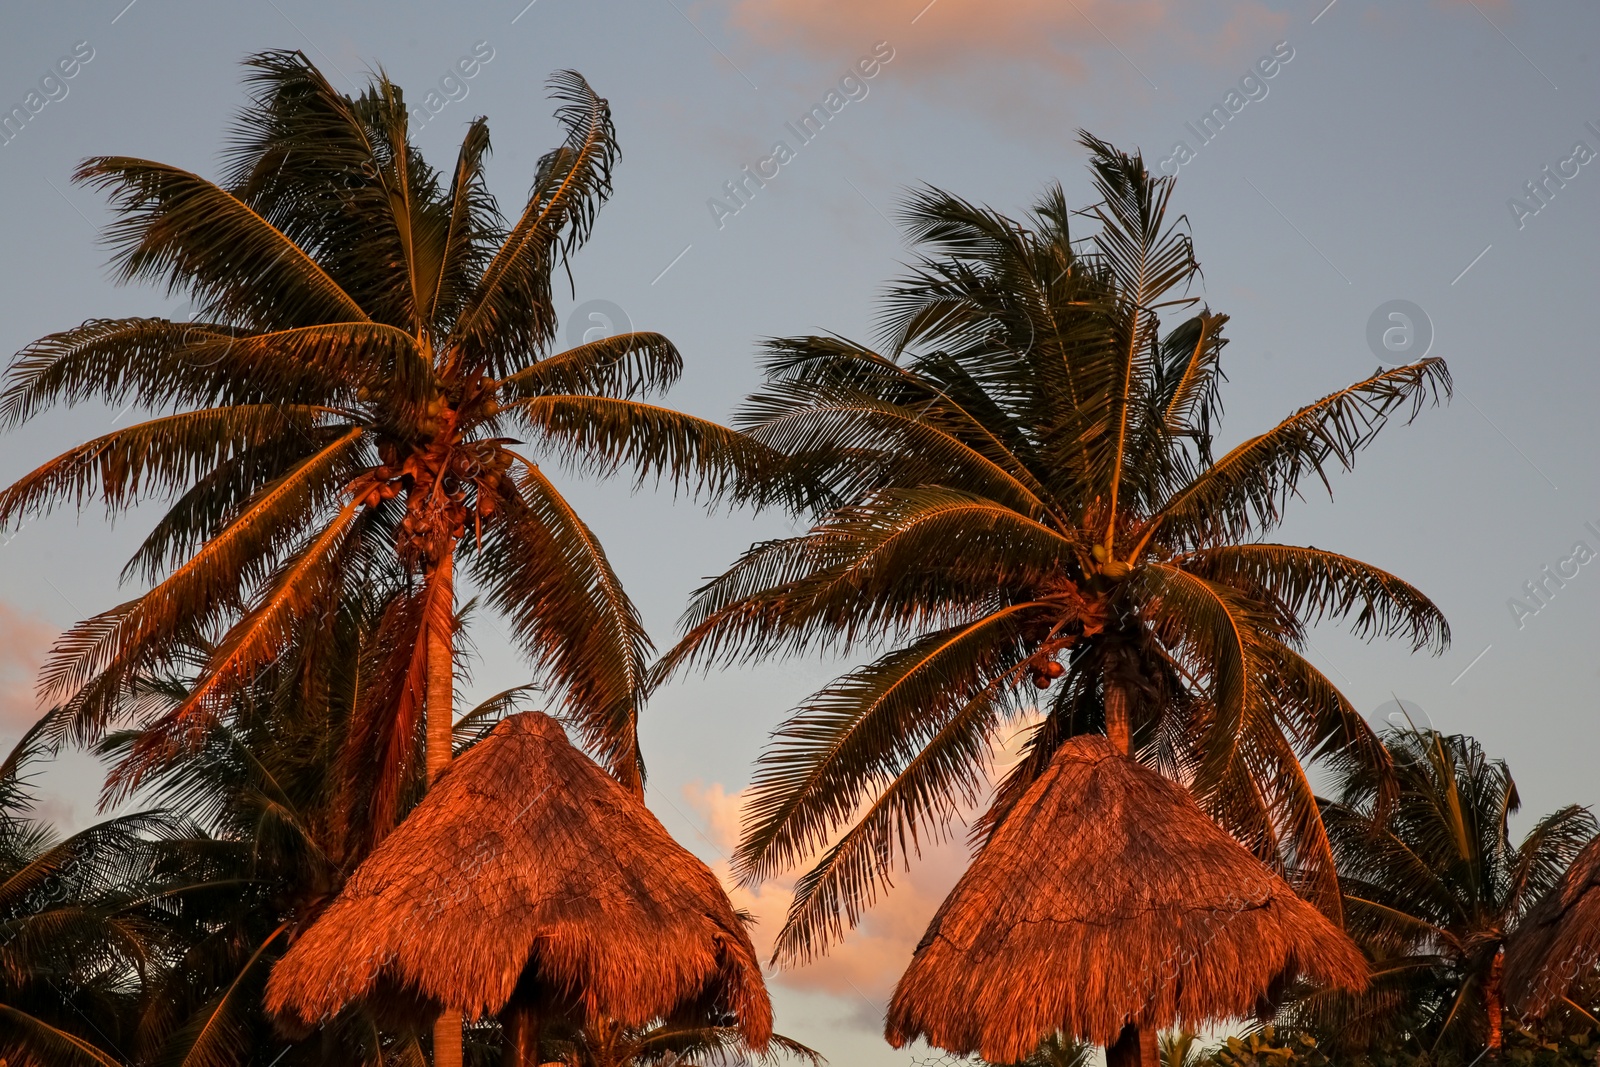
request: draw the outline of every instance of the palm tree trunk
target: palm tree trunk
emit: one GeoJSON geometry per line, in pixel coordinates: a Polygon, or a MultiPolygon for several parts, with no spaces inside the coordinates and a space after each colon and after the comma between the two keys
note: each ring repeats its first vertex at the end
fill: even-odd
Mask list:
{"type": "MultiPolygon", "coordinates": [[[[426,771],[430,785],[447,768],[452,757],[453,699],[453,540],[447,546],[430,576],[435,596],[444,598],[444,604],[430,603],[426,621],[427,689],[425,699],[426,727],[426,771]]],[[[433,1067],[463,1067],[462,1012],[446,1007],[436,1018],[433,1029],[433,1067]]]]}
{"type": "Polygon", "coordinates": [[[538,1050],[539,1034],[539,1020],[533,1009],[517,1006],[514,1002],[501,1013],[501,1022],[504,1035],[502,1049],[502,1067],[536,1067],[540,1062],[538,1050]]]}
{"type": "Polygon", "coordinates": [[[427,634],[427,689],[425,697],[426,727],[426,770],[430,785],[447,767],[452,756],[453,698],[453,634],[451,628],[453,616],[453,542],[435,566],[429,582],[445,600],[445,604],[430,603],[426,622],[427,634]]]}
{"type": "MultiPolygon", "coordinates": [[[[1158,1034],[1155,1028],[1130,1022],[1123,1029],[1116,1042],[1106,1047],[1107,1067],[1160,1067],[1158,1034]]],[[[1102,681],[1104,701],[1106,735],[1111,744],[1124,756],[1131,756],[1131,732],[1127,692],[1124,686],[1112,679],[1108,672],[1102,681]]]]}
{"type": "Polygon", "coordinates": [[[1108,675],[1102,679],[1104,702],[1106,736],[1113,746],[1125,756],[1131,754],[1131,729],[1129,720],[1128,697],[1126,689],[1120,684],[1112,680],[1108,675]]]}
{"type": "Polygon", "coordinates": [[[1117,1040],[1106,1048],[1106,1067],[1160,1067],[1160,1059],[1157,1030],[1153,1027],[1130,1023],[1124,1027],[1117,1040]]]}
{"type": "Polygon", "coordinates": [[[448,1008],[441,1011],[435,1020],[433,1028],[433,1067],[463,1067],[463,1055],[462,1013],[458,1010],[448,1008]]]}
{"type": "Polygon", "coordinates": [[[1503,959],[1503,949],[1497,951],[1492,963],[1485,991],[1486,1007],[1488,1026],[1488,1046],[1487,1051],[1491,1060],[1498,1060],[1501,1054],[1503,1039],[1503,1000],[1501,986],[1503,959]]]}

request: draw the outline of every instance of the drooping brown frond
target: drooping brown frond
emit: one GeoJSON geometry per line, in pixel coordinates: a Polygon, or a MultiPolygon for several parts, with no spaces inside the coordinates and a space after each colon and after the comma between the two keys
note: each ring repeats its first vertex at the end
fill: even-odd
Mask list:
{"type": "Polygon", "coordinates": [[[107,784],[113,796],[120,797],[137,786],[149,769],[175,756],[195,744],[222,709],[228,696],[297,640],[302,624],[312,612],[334,608],[341,558],[359,514],[354,503],[348,504],[275,575],[265,595],[228,630],[208,659],[202,678],[175,708],[149,726],[126,760],[114,770],[107,784]]]}
{"type": "Polygon", "coordinates": [[[482,550],[472,554],[468,564],[492,606],[504,613],[512,634],[535,665],[565,697],[567,715],[586,744],[621,781],[642,791],[643,768],[637,741],[637,713],[644,700],[646,671],[651,647],[637,610],[626,594],[596,536],[544,474],[532,465],[523,469],[516,496],[506,497],[499,523],[486,532],[482,550]]]}
{"type": "Polygon", "coordinates": [[[368,798],[368,811],[356,830],[369,846],[382,839],[398,822],[400,799],[407,783],[418,774],[419,740],[425,706],[427,658],[426,626],[429,599],[444,592],[435,587],[442,583],[429,581],[420,590],[399,593],[385,607],[371,642],[366,679],[352,710],[352,718],[338,767],[342,781],[351,785],[360,782],[368,798]]]}
{"type": "Polygon", "coordinates": [[[253,498],[224,531],[144,596],[82,622],[65,633],[53,648],[40,677],[39,690],[45,700],[68,698],[64,711],[80,737],[90,737],[103,726],[115,705],[115,699],[132,672],[174,645],[183,636],[218,620],[220,611],[237,605],[241,586],[265,579],[283,547],[281,533],[285,526],[301,523],[337,480],[346,451],[360,438],[360,431],[352,429],[253,498]]]}

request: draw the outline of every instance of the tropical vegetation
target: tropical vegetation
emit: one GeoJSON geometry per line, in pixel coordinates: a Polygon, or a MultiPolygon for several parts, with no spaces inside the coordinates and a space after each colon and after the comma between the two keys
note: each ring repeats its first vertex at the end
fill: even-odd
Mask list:
{"type": "Polygon", "coordinates": [[[585,241],[608,194],[618,150],[608,104],[572,71],[551,79],[565,141],[542,158],[525,205],[507,220],[487,188],[488,124],[474,120],[448,173],[431,169],[408,139],[402,92],[381,75],[356,99],[339,93],[301,53],[265,52],[247,62],[253,95],[230,137],[220,184],[165,164],[118,156],[87,160],[75,179],[109,194],[116,218],[107,231],[116,277],[189,292],[200,320],[99,319],[29,344],[8,367],[0,395],[0,424],[14,428],[56,405],[96,401],[165,412],[91,440],[49,461],[0,493],[0,523],[98,498],[112,517],[151,499],[167,508],[124,572],[152,583],[148,591],[73,628],[56,647],[43,674],[42,693],[59,703],[57,727],[91,740],[133,708],[131,686],[140,671],[172,665],[198,634],[213,642],[199,682],[179,704],[149,722],[115,779],[125,786],[196,738],[258,670],[352,591],[387,573],[403,574],[405,589],[388,603],[383,638],[395,648],[385,685],[373,689],[362,734],[387,776],[373,796],[375,828],[395,821],[412,730],[425,728],[430,774],[449,762],[456,571],[470,575],[589,744],[618,777],[637,786],[643,772],[634,729],[650,644],[601,547],[543,468],[507,434],[526,433],[538,455],[577,469],[664,477],[720,487],[761,452],[737,433],[646,401],[678,377],[682,357],[662,334],[629,332],[551,354],[557,326],[551,278],[585,241]]]}
{"type": "MultiPolygon", "coordinates": [[[[1530,1066],[1590,1063],[1600,1044],[1600,974],[1587,959],[1558,1007],[1535,1019],[1507,1010],[1503,955],[1531,914],[1563,916],[1600,823],[1577,805],[1551,813],[1514,841],[1515,782],[1472,738],[1409,729],[1378,736],[1306,655],[1310,628],[1325,621],[1436,653],[1451,639],[1439,608],[1403,579],[1337,551],[1271,541],[1292,499],[1352,464],[1381,430],[1449,397],[1450,374],[1438,358],[1377,371],[1229,448],[1220,448],[1226,316],[1204,304],[1188,225],[1169,211],[1174,186],[1132,155],[1084,133],[1098,203],[1076,212],[1056,184],[1020,219],[925,186],[902,211],[917,257],[886,294],[877,346],[829,335],[772,340],[764,384],[728,427],[662,405],[683,360],[664,335],[636,331],[557,351],[556,279],[592,233],[620,152],[609,105],[574,71],[550,80],[562,142],[541,158],[519,210],[505,216],[488,188],[488,122],[472,119],[447,172],[427,165],[411,139],[402,89],[380,73],[355,97],[337,90],[303,54],[273,50],[247,61],[249,99],[227,139],[220,179],[129,156],[86,160],[76,180],[109,195],[114,276],[189,296],[196,319],[99,318],[28,344],[0,379],[0,429],[82,402],[139,408],[142,418],[52,458],[0,493],[0,528],[70,505],[158,516],[122,573],[143,591],[69,629],[50,653],[39,687],[50,708],[0,763],[0,1067],[312,1067],[564,1062],[572,1067],[665,1067],[820,1057],[800,1043],[753,1033],[725,1001],[702,991],[641,1026],[592,1009],[594,989],[540,986],[558,968],[516,963],[502,1016],[473,1020],[404,988],[298,1021],[268,1014],[262,996],[275,966],[323,916],[351,908],[357,876],[418,805],[437,807],[498,742],[484,744],[424,803],[433,780],[537,697],[584,751],[564,750],[606,788],[562,794],[600,820],[612,794],[647,821],[637,720],[652,689],[684,670],[818,650],[869,657],[794,709],[759,761],[734,868],[749,883],[804,865],[776,956],[803,963],[846,935],[920,847],[975,812],[971,843],[992,869],[1006,840],[1045,830],[1036,803],[1073,751],[1093,748],[1130,782],[1161,777],[1179,831],[1195,819],[1248,869],[1371,972],[1359,992],[1274,979],[1256,1007],[1264,1021],[1220,1042],[1113,1014],[1112,1060],[1170,1067],[1467,1067],[1482,1055],[1530,1066]],[[708,498],[785,509],[803,532],[756,545],[693,596],[678,644],[660,658],[598,540],[551,472],[665,481],[708,498]],[[41,815],[30,775],[66,743],[87,746],[109,769],[101,799],[118,812],[70,835],[41,815]],[[477,617],[495,615],[527,659],[528,682],[459,713],[477,617]],[[1022,728],[1023,757],[994,781],[996,746],[1022,728]]],[[[1257,898],[1173,879],[1166,912],[1266,912],[1257,898]]],[[[1083,1067],[1095,1053],[1079,1034],[1029,1031],[1027,1067],[1083,1067]]],[[[688,879],[667,869],[626,872],[616,906],[674,898],[688,879]]],[[[1014,862],[986,887],[1015,901],[1022,879],[1085,874],[1014,862]]],[[[716,944],[750,938],[708,871],[719,927],[716,944]]],[[[488,865],[438,866],[437,879],[472,878],[488,865]]],[[[1080,821],[1102,809],[1054,795],[1080,821]]]]}
{"type": "Polygon", "coordinates": [[[1138,158],[1084,134],[1100,203],[1075,214],[1056,185],[1019,221],[933,188],[913,195],[902,215],[921,255],[884,301],[882,351],[829,335],[780,339],[769,344],[766,387],[745,406],[737,425],[788,458],[771,476],[789,481],[816,521],[801,535],[757,545],[697,594],[660,671],[820,648],[843,652],[878,641],[893,647],[808,698],[777,731],[756,770],[736,867],[753,882],[810,860],[778,943],[780,957],[804,960],[844,934],[923,836],[944,834],[963,807],[981,800],[994,745],[1040,707],[1024,757],[997,788],[976,833],[990,832],[1069,736],[1100,731],[1190,787],[1206,811],[1271,864],[1293,855],[1304,889],[1333,916],[1341,911],[1332,849],[1303,760],[1344,751],[1382,768],[1385,751],[1348,700],[1303,654],[1310,625],[1346,618],[1359,636],[1401,638],[1415,649],[1443,650],[1450,634],[1441,612],[1416,588],[1372,565],[1329,550],[1267,541],[1291,497],[1353,461],[1384,427],[1449,394],[1450,376],[1438,358],[1378,371],[1216,455],[1225,318],[1190,294],[1200,268],[1182,220],[1168,218],[1172,179],[1152,177],[1138,158]],[[1069,224],[1080,213],[1096,228],[1075,238],[1069,224]]]}
{"type": "Polygon", "coordinates": [[[471,578],[587,746],[624,784],[643,789],[636,727],[650,651],[649,638],[597,539],[535,457],[603,475],[620,469],[720,490],[762,453],[738,433],[649,402],[680,374],[681,356],[662,334],[628,333],[552,354],[557,325],[552,279],[588,237],[610,189],[618,149],[609,106],[573,71],[550,80],[565,140],[541,159],[524,206],[508,220],[487,188],[488,123],[472,121],[448,173],[429,167],[409,138],[403,93],[381,74],[357,98],[341,93],[299,52],[265,52],[247,61],[252,96],[230,135],[220,182],[143,158],[99,157],[84,162],[75,180],[108,194],[116,217],[106,234],[118,280],[156,283],[191,296],[197,320],[97,319],[29,344],[8,367],[0,393],[0,426],[17,427],[54,406],[94,400],[153,413],[48,461],[0,493],[0,526],[67,504],[103,503],[109,518],[152,500],[166,509],[123,573],[151,584],[145,592],[72,628],[54,647],[40,682],[56,735],[94,743],[119,723],[138,725],[107,783],[114,800],[199,746],[257,676],[297,642],[320,642],[341,604],[384,586],[377,642],[386,650],[345,734],[345,767],[378,769],[363,812],[343,812],[344,826],[371,845],[401,817],[404,799],[449,764],[455,705],[458,571],[471,578]],[[171,671],[198,647],[207,650],[192,686],[159,713],[138,691],[143,675],[171,671]]]}
{"type": "Polygon", "coordinates": [[[1381,784],[1369,768],[1344,760],[1322,815],[1332,838],[1345,902],[1347,927],[1373,963],[1373,985],[1359,996],[1310,993],[1290,1010],[1290,1017],[1317,1033],[1329,1054],[1359,1053],[1383,1043],[1409,1046],[1433,1058],[1471,1060],[1481,1049],[1502,1050],[1510,1024],[1502,981],[1504,946],[1535,902],[1552,890],[1600,826],[1589,810],[1572,804],[1540,818],[1518,842],[1509,822],[1521,805],[1516,786],[1505,761],[1490,759],[1472,737],[1405,728],[1385,735],[1399,789],[1392,803],[1384,803],[1381,784]]]}

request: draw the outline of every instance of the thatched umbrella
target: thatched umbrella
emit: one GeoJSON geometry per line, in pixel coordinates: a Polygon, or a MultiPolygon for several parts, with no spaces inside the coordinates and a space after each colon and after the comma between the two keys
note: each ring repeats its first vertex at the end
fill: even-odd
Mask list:
{"type": "Polygon", "coordinates": [[[1531,908],[1507,940],[1503,964],[1502,987],[1509,1008],[1520,1014],[1539,1018],[1561,1002],[1577,977],[1589,975],[1600,962],[1600,836],[1586,844],[1556,885],[1531,908]]]}
{"type": "Polygon", "coordinates": [[[1299,973],[1350,990],[1365,987],[1367,970],[1359,950],[1339,929],[1200,811],[1184,788],[1126,758],[1105,737],[1085,736],[1066,741],[1042,776],[1028,788],[936,913],[891,1001],[885,1033],[895,1047],[922,1036],[935,1046],[1001,1063],[1019,1062],[1057,1030],[1106,1046],[1112,1063],[1153,1063],[1157,1029],[1249,1015],[1299,973]]]}
{"type": "Polygon", "coordinates": [[[537,1050],[537,1014],[555,1003],[580,1016],[638,1026],[685,1011],[729,1010],[752,1048],[764,1049],[771,1035],[771,1008],[753,945],[718,880],[705,865],[674,841],[644,804],[570,744],[559,724],[543,714],[509,716],[446,772],[399,827],[360,865],[337,898],[277,963],[267,987],[267,1008],[294,1026],[310,1026],[359,999],[420,1002],[434,1010],[456,1009],[473,1018],[500,1013],[518,1057],[537,1050]]]}

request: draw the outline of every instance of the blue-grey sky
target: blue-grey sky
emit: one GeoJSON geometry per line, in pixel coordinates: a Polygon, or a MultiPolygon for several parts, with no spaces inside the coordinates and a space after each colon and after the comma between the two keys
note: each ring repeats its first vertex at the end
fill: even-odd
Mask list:
{"type": "MultiPolygon", "coordinates": [[[[1284,537],[1350,553],[1394,571],[1435,597],[1455,628],[1452,650],[1436,659],[1318,629],[1313,657],[1365,712],[1404,698],[1442,729],[1471,732],[1512,764],[1528,814],[1600,799],[1592,767],[1598,742],[1600,532],[1594,294],[1600,197],[1600,9],[1578,0],[1205,0],[826,0],[497,0],[475,3],[100,0],[6,7],[0,19],[0,108],[22,107],[0,147],[1,349],[94,317],[179,312],[183,300],[109,284],[96,234],[107,218],[101,199],[68,183],[74,164],[89,154],[138,154],[214,175],[221,137],[241,98],[239,59],[264,47],[300,48],[349,89],[380,64],[418,105],[437,107],[416,138],[436,164],[448,160],[467,120],[486,113],[493,132],[492,185],[504,204],[521,203],[537,158],[557,137],[542,84],[552,70],[576,67],[612,102],[623,148],[615,196],[574,268],[578,302],[609,301],[637,327],[667,332],[688,360],[676,405],[721,419],[757,381],[753,356],[760,337],[826,330],[870,338],[875,297],[906,253],[888,217],[905,187],[925,181],[1013,212],[1058,178],[1076,203],[1090,199],[1076,129],[1082,126],[1179,174],[1175,208],[1189,216],[1212,308],[1231,314],[1224,444],[1248,435],[1376,367],[1368,321],[1388,301],[1407,300],[1425,314],[1409,335],[1448,359],[1458,387],[1454,403],[1390,430],[1325,494],[1295,504],[1284,537]],[[830,102],[837,113],[805,144],[785,125],[830,102]],[[724,192],[747,166],[770,177],[741,205],[724,192]],[[444,81],[467,55],[487,56],[468,81],[444,81]],[[862,59],[877,56],[874,77],[839,84],[862,59]]],[[[654,808],[684,843],[716,862],[762,739],[796,699],[834,669],[812,661],[690,677],[659,695],[642,724],[654,808]]],[[[31,523],[0,546],[0,736],[14,737],[31,711],[30,674],[53,632],[129,596],[116,575],[150,516],[133,514],[111,531],[94,511],[31,523]]],[[[842,1062],[907,1063],[875,1031],[882,1000],[960,858],[948,848],[879,904],[870,926],[832,960],[778,981],[779,1027],[842,1062]]],[[[783,532],[776,519],[707,514],[689,502],[615,483],[573,486],[572,497],[598,531],[660,645],[668,643],[689,591],[754,539],[783,532]]],[[[86,407],[50,415],[0,440],[0,479],[7,480],[131,413],[86,407]]],[[[75,825],[92,817],[93,767],[69,758],[45,780],[55,816],[75,825]]],[[[475,687],[487,692],[522,679],[518,662],[488,625],[475,687]]],[[[781,884],[754,895],[770,927],[783,900],[781,884]]],[[[1382,319],[1376,331],[1403,345],[1407,323],[1382,319]]]]}

